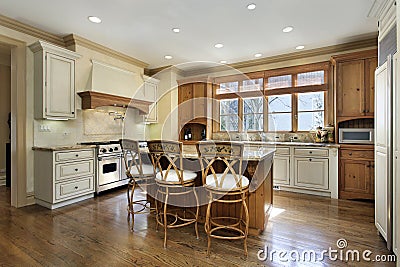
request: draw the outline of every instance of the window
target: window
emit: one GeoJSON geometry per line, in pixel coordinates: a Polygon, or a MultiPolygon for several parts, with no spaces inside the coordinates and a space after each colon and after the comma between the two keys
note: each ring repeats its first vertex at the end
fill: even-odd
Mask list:
{"type": "Polygon", "coordinates": [[[327,112],[327,106],[329,78],[328,72],[330,67],[329,61],[310,64],[250,73],[245,79],[242,74],[216,78],[215,82],[219,85],[214,92],[214,96],[220,103],[214,110],[216,115],[219,109],[220,124],[214,124],[213,128],[222,131],[236,131],[240,132],[251,131],[272,131],[287,132],[310,131],[326,124],[327,112]]]}
{"type": "Polygon", "coordinates": [[[238,131],[239,118],[238,115],[238,99],[233,99],[231,100],[221,100],[220,103],[220,130],[223,131],[238,131]]]}
{"type": "Polygon", "coordinates": [[[263,131],[263,97],[254,97],[252,98],[244,98],[243,101],[243,130],[246,131],[263,131]]]}
{"type": "Polygon", "coordinates": [[[286,95],[268,96],[268,131],[292,131],[292,98],[290,94],[286,95]]]}
{"type": "Polygon", "coordinates": [[[298,93],[298,131],[306,131],[315,130],[318,126],[324,127],[324,112],[325,108],[324,101],[324,92],[313,92],[311,93],[298,93]]]}

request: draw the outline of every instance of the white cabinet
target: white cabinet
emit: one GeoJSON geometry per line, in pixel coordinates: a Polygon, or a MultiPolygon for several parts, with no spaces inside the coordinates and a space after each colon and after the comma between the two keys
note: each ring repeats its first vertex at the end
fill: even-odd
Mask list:
{"type": "Polygon", "coordinates": [[[158,121],[158,103],[157,105],[158,99],[158,83],[159,81],[153,78],[145,78],[144,85],[144,97],[145,97],[147,101],[153,102],[152,106],[151,104],[150,106],[150,110],[149,114],[145,115],[145,122],[150,123],[157,123],[158,121]]]}
{"type": "Polygon", "coordinates": [[[375,145],[379,147],[387,147],[387,136],[388,109],[388,92],[389,94],[388,85],[388,75],[387,62],[380,67],[376,70],[376,74],[375,83],[376,83],[375,90],[375,145]]]}
{"type": "Polygon", "coordinates": [[[318,158],[308,157],[310,158],[295,157],[295,163],[294,184],[297,186],[309,188],[320,189],[325,189],[325,190],[329,189],[329,184],[328,163],[328,159],[322,158],[318,158]]]}
{"type": "Polygon", "coordinates": [[[393,155],[393,250],[397,257],[400,256],[399,252],[400,240],[400,178],[400,90],[400,56],[397,52],[393,58],[394,74],[393,81],[394,79],[393,89],[394,87],[393,94],[393,150],[394,148],[393,155]]]}
{"type": "Polygon", "coordinates": [[[72,119],[76,118],[75,87],[75,61],[81,56],[71,51],[42,41],[38,41],[29,47],[34,53],[35,105],[35,119],[72,119]]]}
{"type": "Polygon", "coordinates": [[[382,236],[387,240],[388,221],[387,220],[388,215],[387,210],[387,179],[383,179],[387,176],[387,154],[383,153],[376,149],[375,154],[375,175],[376,179],[375,188],[375,224],[382,236]]]}
{"type": "Polygon", "coordinates": [[[34,172],[35,199],[36,203],[48,208],[53,209],[77,202],[94,196],[94,177],[95,173],[94,168],[95,161],[94,156],[94,149],[90,148],[62,151],[55,151],[51,149],[35,149],[34,172]]]}
{"type": "Polygon", "coordinates": [[[274,185],[289,185],[290,183],[290,156],[280,155],[275,155],[274,157],[273,170],[273,177],[274,185]]]}

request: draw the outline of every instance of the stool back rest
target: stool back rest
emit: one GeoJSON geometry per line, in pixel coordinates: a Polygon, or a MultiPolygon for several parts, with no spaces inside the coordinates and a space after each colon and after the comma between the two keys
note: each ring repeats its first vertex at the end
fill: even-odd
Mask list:
{"type": "Polygon", "coordinates": [[[199,153],[202,172],[202,176],[203,184],[205,184],[207,175],[211,172],[214,178],[215,186],[218,188],[222,188],[227,175],[230,174],[234,177],[237,187],[240,188],[242,187],[242,160],[243,156],[244,144],[222,141],[218,142],[210,141],[201,141],[196,144],[197,149],[199,153]],[[215,169],[215,163],[222,162],[223,167],[223,171],[218,172],[215,169]],[[221,176],[218,181],[217,174],[221,176]],[[235,168],[238,170],[237,172],[235,168]]]}
{"type": "Polygon", "coordinates": [[[123,158],[125,166],[126,172],[127,177],[132,178],[132,169],[136,168],[138,175],[139,176],[143,176],[142,159],[140,155],[139,145],[138,141],[133,140],[129,139],[121,139],[120,142],[122,148],[123,158]]]}
{"type": "Polygon", "coordinates": [[[183,175],[183,164],[182,147],[182,143],[177,141],[157,140],[147,141],[147,146],[150,154],[152,163],[155,170],[158,169],[160,174],[163,181],[166,181],[170,173],[174,173],[178,176],[179,181],[182,185],[184,184],[183,175]]]}

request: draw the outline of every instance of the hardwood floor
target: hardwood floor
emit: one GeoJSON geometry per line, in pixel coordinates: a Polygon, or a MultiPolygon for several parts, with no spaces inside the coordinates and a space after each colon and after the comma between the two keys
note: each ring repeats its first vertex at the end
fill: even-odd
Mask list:
{"type": "Polygon", "coordinates": [[[330,261],[326,254],[323,262],[280,262],[276,253],[272,263],[269,259],[261,262],[257,257],[257,252],[267,244],[270,250],[297,250],[301,253],[305,250],[314,250],[319,252],[330,247],[337,250],[336,241],[340,238],[345,238],[348,243],[347,249],[362,251],[368,249],[372,251],[371,258],[378,254],[388,255],[383,239],[377,233],[374,223],[374,214],[373,203],[347,201],[283,192],[274,192],[274,209],[266,230],[259,236],[251,236],[248,240],[249,256],[246,260],[243,256],[243,243],[239,241],[230,241],[212,240],[211,255],[208,259],[206,253],[207,240],[202,224],[199,229],[200,239],[196,240],[193,226],[169,230],[168,235],[168,249],[163,249],[163,231],[155,232],[155,215],[136,215],[135,220],[135,231],[130,233],[126,218],[126,199],[125,190],[119,190],[107,193],[95,198],[52,211],[36,205],[19,209],[9,208],[10,190],[0,186],[0,266],[82,266],[86,265],[109,266],[265,266],[299,265],[304,266],[395,266],[395,263],[357,262],[330,261]]]}

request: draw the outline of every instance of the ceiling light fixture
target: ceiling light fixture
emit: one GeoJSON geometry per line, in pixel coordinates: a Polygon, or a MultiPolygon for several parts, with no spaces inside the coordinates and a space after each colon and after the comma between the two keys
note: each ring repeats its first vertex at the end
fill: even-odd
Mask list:
{"type": "Polygon", "coordinates": [[[179,33],[180,32],[180,28],[172,28],[172,31],[175,33],[179,33]]]}
{"type": "Polygon", "coordinates": [[[98,17],[94,16],[90,16],[89,15],[88,20],[93,23],[97,23],[97,24],[102,22],[102,20],[98,17]]]}
{"type": "Polygon", "coordinates": [[[281,30],[285,33],[288,33],[292,31],[293,31],[294,28],[292,26],[288,26],[284,28],[281,30]]]}
{"type": "Polygon", "coordinates": [[[262,56],[262,54],[261,53],[257,53],[253,56],[257,58],[258,58],[262,56]]]}
{"type": "Polygon", "coordinates": [[[171,55],[167,55],[163,57],[166,59],[169,60],[173,58],[171,55]]]}
{"type": "Polygon", "coordinates": [[[304,45],[300,45],[296,47],[297,50],[301,50],[305,48],[305,46],[304,45]]]}
{"type": "Polygon", "coordinates": [[[249,10],[254,10],[256,7],[257,6],[253,3],[249,4],[247,6],[248,11],[249,10]]]}
{"type": "Polygon", "coordinates": [[[222,48],[224,45],[220,43],[218,43],[213,46],[216,48],[222,48]]]}
{"type": "Polygon", "coordinates": [[[228,62],[225,60],[221,60],[220,63],[222,64],[226,64],[228,62]]]}

